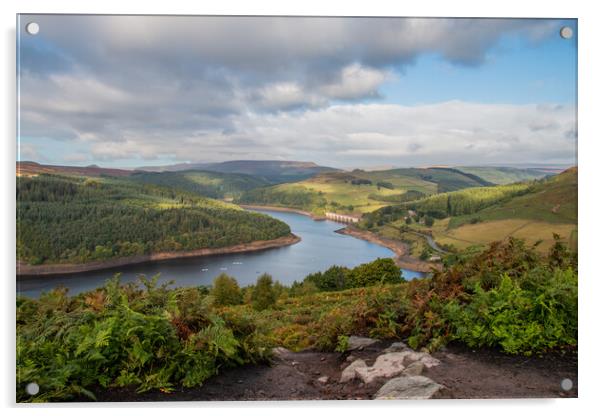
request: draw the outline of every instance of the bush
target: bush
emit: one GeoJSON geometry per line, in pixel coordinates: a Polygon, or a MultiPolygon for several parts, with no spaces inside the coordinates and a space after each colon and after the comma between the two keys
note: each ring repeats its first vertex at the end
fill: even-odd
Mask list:
{"type": "MultiPolygon", "coordinates": [[[[566,270],[544,271],[546,284],[527,289],[522,288],[520,282],[504,274],[498,287],[485,291],[478,284],[470,303],[463,308],[455,301],[446,306],[446,313],[454,330],[454,338],[463,341],[470,347],[499,346],[506,352],[513,354],[520,353],[530,356],[533,352],[544,351],[559,346],[576,344],[577,322],[577,275],[572,269],[566,270]]],[[[531,273],[542,273],[540,270],[531,273]]]]}
{"type": "Polygon", "coordinates": [[[236,279],[224,273],[223,273],[215,278],[211,292],[211,294],[214,298],[214,302],[216,306],[236,305],[242,303],[242,293],[236,280],[236,279]]]}
{"type": "Polygon", "coordinates": [[[258,277],[254,290],[253,288],[251,299],[253,307],[257,310],[263,310],[268,308],[274,305],[276,301],[276,294],[273,285],[273,281],[272,277],[268,274],[264,274],[258,277]]]}
{"type": "Polygon", "coordinates": [[[556,348],[571,347],[577,345],[577,285],[576,260],[574,254],[567,251],[558,240],[546,257],[537,254],[534,246],[526,246],[523,241],[510,238],[507,242],[492,243],[484,252],[465,257],[458,256],[446,265],[444,271],[435,271],[431,279],[420,282],[410,281],[409,296],[413,304],[409,318],[405,324],[411,335],[408,342],[414,348],[424,345],[432,350],[452,339],[456,339],[474,347],[482,346],[499,347],[506,353],[528,355],[556,348]]]}
{"type": "Polygon", "coordinates": [[[376,284],[401,283],[404,279],[402,278],[400,269],[391,258],[380,258],[375,261],[357,266],[350,272],[349,279],[352,287],[363,287],[376,284]]]}
{"type": "Polygon", "coordinates": [[[117,277],[107,283],[104,288],[69,298],[66,289],[58,289],[43,295],[37,300],[21,298],[17,303],[17,354],[16,373],[17,401],[61,401],[84,396],[94,399],[93,389],[112,387],[135,387],[140,392],[155,388],[168,392],[179,385],[186,387],[197,386],[216,373],[220,367],[238,365],[263,359],[268,346],[264,338],[249,335],[255,330],[241,331],[239,327],[232,326],[213,311],[207,297],[203,296],[198,288],[167,289],[165,285],[156,287],[156,278],[150,281],[143,280],[142,288],[132,284],[121,286],[117,277]],[[35,381],[41,388],[39,395],[30,396],[25,393],[25,385],[35,381]]]}

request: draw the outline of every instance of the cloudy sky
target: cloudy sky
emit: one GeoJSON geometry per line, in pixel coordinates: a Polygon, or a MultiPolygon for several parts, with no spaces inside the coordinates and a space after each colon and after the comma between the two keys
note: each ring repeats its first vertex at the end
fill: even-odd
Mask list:
{"type": "Polygon", "coordinates": [[[19,159],[51,164],[90,165],[118,167],[248,159],[303,160],[338,167],[510,164],[531,163],[576,164],[576,36],[568,40],[559,37],[559,28],[569,25],[577,35],[575,20],[346,18],[195,17],[21,15],[19,25],[19,159]],[[30,21],[38,23],[41,31],[33,37],[23,29],[30,21]]]}

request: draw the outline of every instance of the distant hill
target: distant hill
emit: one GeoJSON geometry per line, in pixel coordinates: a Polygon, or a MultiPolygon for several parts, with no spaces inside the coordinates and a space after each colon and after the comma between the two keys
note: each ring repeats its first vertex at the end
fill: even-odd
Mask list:
{"type": "Polygon", "coordinates": [[[92,177],[109,176],[122,177],[131,175],[134,171],[121,169],[105,168],[98,167],[97,165],[92,165],[84,167],[70,166],[45,165],[30,161],[16,162],[16,172],[17,176],[35,176],[41,174],[76,175],[74,176],[88,176],[92,177]]]}
{"type": "Polygon", "coordinates": [[[504,167],[489,167],[471,166],[469,167],[462,166],[455,168],[460,171],[477,176],[491,183],[499,185],[532,180],[542,178],[549,175],[559,173],[559,171],[549,169],[545,170],[537,168],[526,168],[504,167]]]}
{"type": "Polygon", "coordinates": [[[268,160],[238,160],[215,163],[191,163],[172,165],[168,166],[144,167],[138,168],[139,170],[160,172],[167,171],[199,170],[226,173],[233,173],[251,175],[265,180],[273,184],[298,181],[302,180],[323,172],[331,172],[339,170],[333,168],[321,166],[311,162],[268,160]]]}
{"type": "Polygon", "coordinates": [[[204,171],[190,170],[191,171],[163,172],[136,172],[129,177],[130,180],[143,183],[159,185],[190,192],[200,195],[212,198],[233,198],[239,195],[243,192],[260,187],[272,185],[267,180],[257,177],[244,174],[236,174],[204,171]]]}
{"type": "Polygon", "coordinates": [[[492,184],[474,175],[462,172],[452,168],[406,168],[381,171],[366,171],[357,169],[350,172],[325,172],[308,179],[294,183],[286,183],[266,188],[259,188],[243,193],[236,202],[248,204],[273,205],[294,208],[313,212],[315,214],[323,214],[326,210],[347,213],[359,213],[370,212],[385,206],[402,202],[445,191],[490,185],[492,184]]]}

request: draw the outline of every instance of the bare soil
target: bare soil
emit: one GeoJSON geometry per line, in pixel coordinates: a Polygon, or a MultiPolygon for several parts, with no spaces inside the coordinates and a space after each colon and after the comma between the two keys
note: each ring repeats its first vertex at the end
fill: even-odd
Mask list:
{"type": "MultiPolygon", "coordinates": [[[[306,400],[370,400],[385,380],[366,385],[359,380],[344,384],[338,382],[342,369],[350,364],[347,354],[305,351],[296,353],[288,352],[275,359],[271,365],[247,366],[224,370],[218,375],[206,381],[203,386],[195,388],[180,388],[170,393],[155,391],[138,394],[131,388],[100,390],[95,392],[99,401],[201,401],[306,400]],[[326,375],[329,381],[323,384],[317,380],[326,375]]],[[[432,355],[442,361],[439,366],[424,370],[422,374],[447,387],[436,397],[461,399],[480,398],[546,398],[577,397],[577,356],[574,352],[566,354],[550,354],[543,357],[510,356],[495,350],[480,349],[474,351],[463,346],[452,345],[432,355]],[[573,382],[573,388],[566,392],[561,387],[561,381],[567,378],[573,382]]],[[[350,360],[362,357],[369,366],[388,344],[380,342],[361,351],[352,351],[350,360]]]]}

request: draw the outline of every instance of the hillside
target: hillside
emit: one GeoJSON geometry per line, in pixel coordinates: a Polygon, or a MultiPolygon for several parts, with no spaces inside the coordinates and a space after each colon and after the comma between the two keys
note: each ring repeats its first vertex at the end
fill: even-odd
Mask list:
{"type": "Polygon", "coordinates": [[[558,247],[543,256],[518,241],[489,247],[482,253],[469,255],[461,262],[449,265],[427,277],[405,282],[389,259],[379,259],[347,271],[335,266],[287,286],[277,283],[278,276],[261,275],[254,286],[240,287],[234,278],[224,274],[215,279],[210,289],[204,286],[172,288],[157,284],[157,278],[121,285],[117,275],[103,287],[72,297],[61,287],[38,299],[19,297],[16,304],[17,346],[17,401],[112,400],[140,401],[257,398],[290,398],[293,391],[296,398],[371,398],[388,378],[421,374],[443,383],[458,397],[483,397],[485,391],[493,397],[521,397],[539,392],[556,395],[562,377],[576,378],[576,365],[570,365],[570,371],[558,371],[557,365],[577,355],[578,280],[575,256],[558,247]],[[41,395],[26,395],[26,385],[33,380],[46,388],[41,395]],[[561,358],[541,363],[544,372],[527,365],[542,355],[561,358]],[[260,378],[263,368],[280,368],[283,357],[290,363],[285,372],[279,370],[260,378]],[[411,370],[409,363],[419,360],[424,364],[411,370]],[[337,285],[343,272],[343,283],[351,276],[350,285],[337,285]],[[251,392],[239,397],[242,384],[251,392]],[[202,394],[208,385],[213,394],[202,394]],[[272,367],[266,365],[273,358],[272,367]]]}
{"type": "Polygon", "coordinates": [[[161,172],[137,172],[131,175],[129,179],[136,182],[159,185],[194,193],[203,196],[221,199],[235,197],[246,191],[260,187],[271,185],[265,179],[243,174],[234,174],[191,170],[193,171],[161,172]]]}
{"type": "Polygon", "coordinates": [[[243,193],[236,201],[240,203],[281,206],[305,210],[321,215],[326,211],[334,211],[348,213],[363,213],[373,211],[385,206],[415,199],[447,189],[453,190],[490,185],[490,183],[472,175],[447,168],[432,168],[426,169],[410,168],[381,171],[371,171],[355,170],[351,172],[335,172],[323,173],[299,182],[282,184],[271,187],[257,189],[243,193]]]}
{"type": "Polygon", "coordinates": [[[190,163],[167,166],[151,167],[141,167],[140,170],[149,171],[168,171],[199,170],[224,173],[242,174],[251,175],[274,184],[298,181],[311,177],[322,172],[329,172],[338,170],[330,167],[320,166],[312,162],[265,160],[240,160],[236,161],[229,161],[217,163],[190,163]]]}
{"type": "Polygon", "coordinates": [[[89,176],[93,177],[108,176],[123,177],[131,175],[134,171],[121,169],[106,168],[102,168],[95,165],[85,166],[87,167],[67,166],[45,165],[34,162],[26,161],[16,163],[16,172],[17,176],[34,176],[42,174],[70,175],[79,176],[89,176]]]}
{"type": "Polygon", "coordinates": [[[20,177],[17,181],[17,260],[32,265],[61,263],[76,264],[147,254],[224,247],[261,240],[269,240],[289,235],[290,230],[287,224],[267,216],[244,211],[235,206],[189,193],[152,185],[145,185],[118,178],[102,178],[64,177],[44,174],[34,177],[20,177]]]}
{"type": "Polygon", "coordinates": [[[494,184],[500,185],[533,180],[540,179],[551,174],[550,172],[545,171],[534,168],[525,168],[525,169],[510,167],[476,167],[472,166],[468,167],[461,166],[456,168],[462,172],[475,175],[485,180],[494,184]]]}
{"type": "Polygon", "coordinates": [[[389,237],[411,240],[417,248],[412,252],[416,256],[426,249],[425,243],[412,232],[431,234],[438,244],[449,248],[462,249],[472,246],[482,246],[496,240],[502,240],[510,236],[521,238],[532,244],[540,241],[539,250],[547,250],[554,242],[554,233],[576,251],[577,237],[577,168],[571,168],[558,175],[528,183],[469,189],[443,194],[436,195],[395,207],[384,208],[369,215],[361,222],[363,226],[389,237]],[[404,220],[409,216],[408,209],[415,210],[417,214],[414,220],[404,220]],[[427,225],[426,217],[431,217],[432,225],[427,225]]]}

